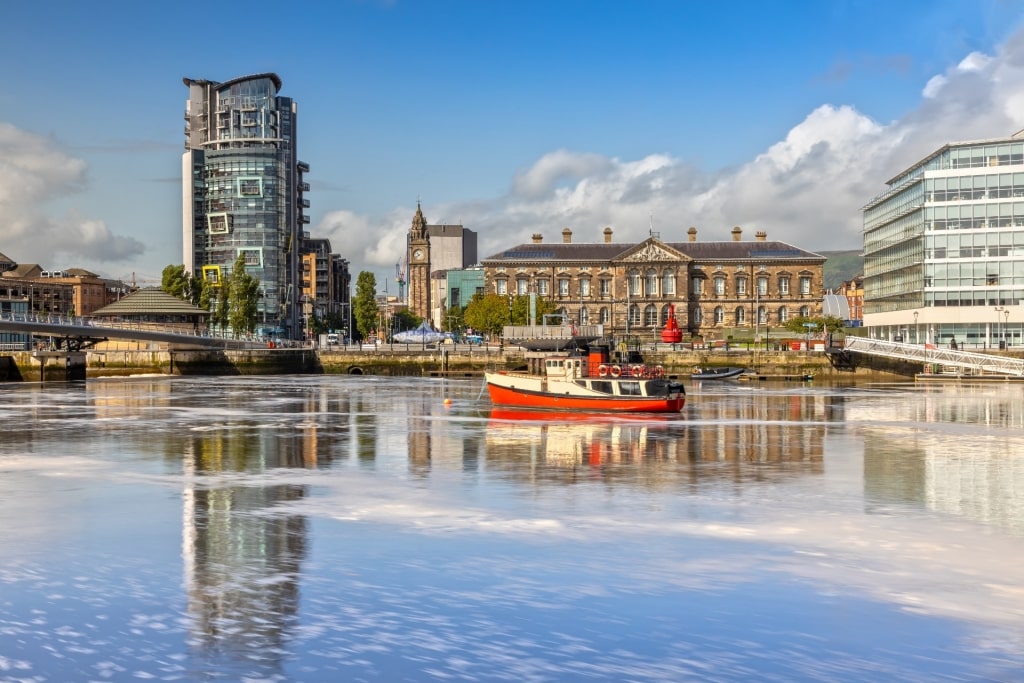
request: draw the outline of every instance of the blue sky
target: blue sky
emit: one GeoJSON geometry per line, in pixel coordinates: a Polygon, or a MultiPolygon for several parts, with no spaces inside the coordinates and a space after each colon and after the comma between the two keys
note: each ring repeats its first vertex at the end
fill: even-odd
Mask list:
{"type": "Polygon", "coordinates": [[[96,2],[6,3],[0,30],[0,61],[6,68],[0,95],[0,252],[19,262],[38,262],[46,268],[84,267],[112,277],[157,278],[164,265],[181,262],[180,163],[186,76],[220,81],[269,70],[281,75],[284,94],[299,102],[299,156],[310,164],[312,234],[328,238],[354,268],[392,279],[418,197],[429,222],[463,223],[479,233],[481,257],[529,240],[534,232],[554,241],[570,226],[576,241],[600,241],[604,226],[613,227],[616,241],[644,239],[652,227],[666,241],[684,241],[691,225],[702,240],[726,240],[733,225],[816,251],[860,247],[862,206],[897,172],[948,141],[1008,136],[1024,127],[1024,3],[992,0],[730,2],[374,2],[274,3],[255,1],[244,3],[96,2]]]}

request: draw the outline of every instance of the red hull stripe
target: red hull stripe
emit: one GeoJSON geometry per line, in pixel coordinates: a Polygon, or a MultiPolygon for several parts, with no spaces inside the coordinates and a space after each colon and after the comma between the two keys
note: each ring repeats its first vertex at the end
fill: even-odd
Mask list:
{"type": "Polygon", "coordinates": [[[492,384],[487,385],[492,402],[497,405],[534,408],[620,412],[646,412],[651,413],[680,412],[685,404],[685,396],[681,395],[669,397],[581,397],[512,390],[492,384]]]}

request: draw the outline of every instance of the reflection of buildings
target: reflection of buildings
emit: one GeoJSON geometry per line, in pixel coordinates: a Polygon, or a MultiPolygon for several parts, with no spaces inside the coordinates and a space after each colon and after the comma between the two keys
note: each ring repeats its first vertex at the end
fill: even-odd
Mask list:
{"type": "Polygon", "coordinates": [[[350,432],[346,426],[317,420],[316,416],[349,413],[348,400],[321,388],[304,395],[300,401],[283,401],[269,411],[252,412],[250,392],[218,394],[221,404],[204,412],[207,424],[214,423],[213,428],[193,433],[173,456],[179,458],[183,449],[186,480],[183,521],[183,554],[193,642],[201,659],[208,655],[250,670],[253,666],[276,671],[300,602],[298,580],[306,550],[307,522],[303,516],[275,510],[306,497],[306,486],[253,480],[249,477],[277,468],[329,467],[350,432]],[[218,409],[226,412],[218,418],[218,409]]]}
{"type": "Polygon", "coordinates": [[[999,388],[987,386],[972,389],[968,387],[934,387],[924,400],[887,402],[890,423],[897,420],[903,427],[866,427],[864,441],[864,469],[865,495],[871,505],[908,504],[942,513],[963,516],[989,524],[1024,532],[1024,459],[1017,457],[1016,448],[1007,445],[1006,435],[981,430],[1020,430],[1024,425],[1024,405],[1014,387],[999,388]],[[970,425],[970,433],[916,429],[923,424],[970,425]]]}

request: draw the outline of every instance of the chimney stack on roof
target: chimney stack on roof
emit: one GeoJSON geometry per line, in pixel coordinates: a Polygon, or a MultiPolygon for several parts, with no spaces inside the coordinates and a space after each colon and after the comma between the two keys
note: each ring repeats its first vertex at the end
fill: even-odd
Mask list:
{"type": "Polygon", "coordinates": [[[603,232],[604,238],[604,243],[612,243],[612,236],[613,232],[610,227],[606,227],[603,232]]]}
{"type": "Polygon", "coordinates": [[[767,235],[765,231],[757,231],[755,234],[756,240],[762,242],[766,241],[766,237],[767,235]]]}
{"type": "Polygon", "coordinates": [[[735,226],[731,231],[732,235],[732,241],[741,241],[742,230],[739,226],[735,226]]]}
{"type": "Polygon", "coordinates": [[[567,244],[571,243],[572,231],[567,227],[562,230],[563,243],[567,244]]]}
{"type": "Polygon", "coordinates": [[[688,230],[688,234],[689,242],[697,242],[697,229],[692,226],[688,230]]]}
{"type": "Polygon", "coordinates": [[[532,235],[532,242],[536,244],[537,244],[541,243],[543,238],[542,234],[538,233],[536,233],[532,235]]]}

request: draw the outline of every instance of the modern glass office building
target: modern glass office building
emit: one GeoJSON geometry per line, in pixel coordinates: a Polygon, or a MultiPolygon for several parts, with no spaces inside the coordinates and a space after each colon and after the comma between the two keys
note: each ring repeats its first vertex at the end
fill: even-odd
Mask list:
{"type": "Polygon", "coordinates": [[[954,341],[970,349],[1022,344],[1024,285],[1024,130],[1009,138],[947,144],[887,182],[888,189],[864,207],[864,324],[872,338],[947,345],[954,341]]]}
{"type": "Polygon", "coordinates": [[[308,224],[305,174],[310,168],[297,158],[297,109],[294,100],[278,95],[282,80],[274,73],[245,76],[224,83],[188,78],[183,79],[190,92],[185,111],[185,150],[182,166],[183,188],[183,260],[186,270],[217,284],[227,281],[238,255],[244,255],[247,272],[260,282],[259,320],[268,328],[263,333],[299,338],[302,324],[300,270],[302,246],[307,235],[303,227],[308,224]]]}

